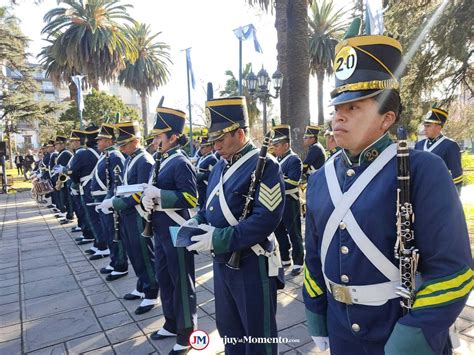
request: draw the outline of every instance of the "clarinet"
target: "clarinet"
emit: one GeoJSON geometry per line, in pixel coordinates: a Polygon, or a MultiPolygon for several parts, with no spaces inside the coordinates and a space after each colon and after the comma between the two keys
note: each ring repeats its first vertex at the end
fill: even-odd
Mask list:
{"type": "Polygon", "coordinates": [[[412,308],[415,298],[415,279],[419,256],[418,250],[415,244],[415,238],[412,225],[414,221],[414,216],[413,207],[410,201],[410,177],[409,154],[406,131],[404,127],[399,127],[397,131],[397,203],[396,207],[397,211],[397,220],[396,224],[397,228],[397,241],[395,245],[395,258],[399,260],[399,263],[401,283],[398,289],[397,295],[401,297],[401,304],[404,315],[412,308]]]}
{"type": "Polygon", "coordinates": [[[110,159],[109,152],[107,149],[105,152],[105,162],[106,180],[106,187],[107,193],[110,187],[110,171],[109,173],[110,159]]]}
{"type": "MultiPolygon", "coordinates": [[[[121,241],[120,232],[120,219],[119,212],[114,209],[113,215],[114,225],[114,237],[113,242],[117,242],[116,243],[121,241]]],[[[121,183],[120,179],[121,169],[119,165],[116,165],[113,172],[114,172],[114,196],[116,196],[117,192],[117,188],[120,183],[121,183]]]]}
{"type": "MultiPolygon", "coordinates": [[[[158,177],[160,170],[162,154],[162,143],[160,142],[158,149],[155,156],[155,163],[151,183],[154,187],[156,185],[158,177]]],[[[142,233],[142,237],[149,238],[153,237],[152,224],[152,220],[154,211],[152,210],[148,215],[148,219],[145,220],[145,224],[144,229],[142,233]]]]}
{"type": "MultiPolygon", "coordinates": [[[[243,220],[249,216],[252,211],[256,190],[260,182],[263,175],[264,169],[266,163],[267,155],[268,148],[275,132],[269,130],[269,133],[265,136],[259,155],[255,170],[252,174],[248,192],[245,198],[245,202],[243,210],[241,215],[239,219],[239,222],[243,220]]],[[[234,270],[240,270],[240,265],[241,251],[234,251],[228,261],[226,266],[234,270]]]]}

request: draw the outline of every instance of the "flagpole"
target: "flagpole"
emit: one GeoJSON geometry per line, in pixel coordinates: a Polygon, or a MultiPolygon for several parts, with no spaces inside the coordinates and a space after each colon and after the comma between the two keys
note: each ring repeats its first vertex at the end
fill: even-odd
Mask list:
{"type": "Polygon", "coordinates": [[[187,52],[192,48],[190,47],[185,50],[186,58],[187,78],[188,101],[189,119],[190,131],[189,135],[190,143],[190,151],[192,157],[194,154],[193,138],[192,123],[192,117],[191,98],[190,77],[190,70],[188,56],[187,52]]]}
{"type": "Polygon", "coordinates": [[[242,38],[239,38],[239,81],[238,85],[239,91],[239,96],[242,96],[242,38]]]}

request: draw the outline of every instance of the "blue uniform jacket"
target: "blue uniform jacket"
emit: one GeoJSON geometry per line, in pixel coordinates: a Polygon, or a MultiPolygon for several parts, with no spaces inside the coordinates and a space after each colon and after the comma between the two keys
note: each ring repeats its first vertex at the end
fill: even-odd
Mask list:
{"type": "Polygon", "coordinates": [[[50,155],[49,168],[49,178],[52,180],[53,184],[56,180],[56,176],[53,170],[55,165],[56,165],[56,161],[58,154],[59,153],[55,151],[50,155]]]}
{"type": "MultiPolygon", "coordinates": [[[[473,284],[469,239],[463,210],[454,185],[444,163],[440,158],[432,154],[410,150],[411,196],[415,216],[414,233],[420,256],[418,269],[423,281],[418,287],[416,302],[410,313],[403,317],[398,298],[389,300],[381,306],[347,305],[337,301],[328,293],[322,273],[321,258],[321,241],[327,221],[334,209],[329,193],[324,168],[313,174],[308,181],[306,227],[306,266],[303,291],[310,334],[314,336],[326,336],[328,331],[340,336],[354,335],[359,341],[386,342],[385,350],[389,353],[413,353],[426,354],[441,353],[446,343],[448,329],[462,310],[473,284]],[[360,331],[353,332],[352,324],[360,325],[360,331]]],[[[395,156],[374,178],[352,205],[351,210],[361,229],[383,254],[397,267],[399,263],[394,257],[394,247],[396,240],[396,205],[397,173],[395,156]]],[[[329,280],[341,284],[341,275],[348,275],[347,285],[369,285],[388,281],[356,245],[346,229],[340,226],[337,230],[327,252],[325,272],[329,280]]],[[[334,157],[337,177],[342,191],[346,192],[371,163],[363,160],[359,166],[350,167],[342,153],[334,157]]]]}
{"type": "MultiPolygon", "coordinates": [[[[458,144],[454,141],[446,137],[439,145],[434,148],[431,152],[441,157],[442,158],[451,174],[453,181],[456,186],[461,187],[463,180],[463,173],[461,161],[461,150],[458,144]]],[[[427,148],[431,148],[429,147],[433,145],[440,139],[445,136],[441,135],[433,140],[429,140],[425,139],[420,141],[415,144],[415,149],[420,150],[425,150],[425,143],[427,148]]]]}
{"type": "Polygon", "coordinates": [[[71,162],[70,167],[71,172],[70,177],[73,183],[78,184],[80,183],[81,178],[85,177],[91,174],[98,160],[96,154],[98,154],[95,149],[91,148],[83,148],[77,150],[71,162]],[[95,155],[92,151],[93,149],[96,153],[95,155]]]}
{"type": "Polygon", "coordinates": [[[109,181],[109,188],[106,192],[111,192],[108,194],[111,198],[114,190],[114,170],[116,166],[120,167],[121,172],[123,171],[125,159],[122,153],[112,147],[106,148],[109,153],[109,163],[108,170],[106,170],[106,160],[105,153],[102,153],[101,157],[98,162],[96,166],[94,171],[94,175],[91,182],[91,192],[104,191],[102,186],[107,187],[107,174],[109,181]]]}
{"type": "Polygon", "coordinates": [[[45,179],[49,179],[50,175],[49,174],[49,165],[50,167],[51,154],[48,152],[46,152],[43,157],[42,162],[41,166],[40,164],[40,168],[42,175],[42,177],[45,179]]]}
{"type": "Polygon", "coordinates": [[[55,160],[55,162],[53,166],[54,168],[54,165],[60,165],[64,167],[66,167],[73,156],[73,155],[70,151],[66,150],[61,150],[63,151],[59,152],[55,160]]]}
{"type": "Polygon", "coordinates": [[[326,160],[326,156],[325,151],[322,145],[318,142],[310,146],[306,157],[303,162],[303,173],[308,175],[314,172],[322,166],[326,160]]]}
{"type": "Polygon", "coordinates": [[[159,227],[157,231],[159,235],[170,235],[169,226],[174,226],[179,225],[163,210],[171,209],[186,220],[189,219],[189,208],[193,208],[197,206],[196,175],[194,168],[187,157],[183,155],[177,147],[163,154],[161,162],[160,171],[155,186],[161,190],[160,207],[161,210],[153,212],[153,220],[159,222],[153,224],[159,227]]]}
{"type": "MultiPolygon", "coordinates": [[[[148,183],[149,178],[154,162],[152,156],[142,148],[140,147],[132,154],[126,158],[123,171],[122,172],[122,180],[124,185],[130,185],[144,183],[148,183]],[[143,153],[136,161],[135,157],[143,153]],[[132,167],[127,169],[131,164],[133,160],[134,162],[132,167]],[[128,176],[124,176],[126,172],[128,176]]],[[[120,211],[125,211],[130,212],[135,211],[135,206],[139,204],[142,194],[143,193],[139,192],[126,197],[114,198],[113,203],[114,209],[120,211]]]]}
{"type": "Polygon", "coordinates": [[[197,170],[197,176],[198,202],[201,207],[205,201],[208,182],[209,176],[214,166],[218,160],[212,152],[211,152],[206,155],[200,157],[198,161],[196,166],[197,170]]]}
{"type": "MultiPolygon", "coordinates": [[[[281,220],[284,206],[284,186],[283,177],[279,165],[271,155],[267,156],[266,164],[260,185],[257,187],[252,211],[248,217],[234,226],[230,226],[223,214],[219,201],[219,196],[222,195],[222,190],[218,195],[210,196],[210,194],[218,184],[222,174],[231,166],[238,163],[238,159],[250,151],[257,149],[249,143],[234,157],[231,165],[225,160],[220,160],[214,167],[209,177],[209,183],[207,191],[207,207],[200,210],[196,218],[201,223],[207,223],[217,228],[213,234],[213,248],[217,261],[227,262],[232,252],[239,250],[246,250],[255,244],[265,242],[266,238],[276,229],[281,220]]],[[[257,166],[258,152],[244,163],[224,184],[223,194],[233,215],[238,220],[242,214],[245,201],[244,196],[248,194],[251,176],[257,166]]]]}
{"type": "Polygon", "coordinates": [[[294,193],[298,195],[298,189],[299,183],[301,179],[302,173],[302,164],[301,160],[298,155],[290,150],[282,156],[277,158],[281,168],[284,178],[285,188],[285,192],[288,192],[294,189],[294,193]]]}

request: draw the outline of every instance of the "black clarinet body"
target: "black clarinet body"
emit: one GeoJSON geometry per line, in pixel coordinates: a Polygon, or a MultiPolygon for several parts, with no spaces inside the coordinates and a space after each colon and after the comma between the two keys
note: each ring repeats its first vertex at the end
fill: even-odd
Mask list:
{"type": "MultiPolygon", "coordinates": [[[[256,190],[261,180],[266,162],[268,149],[273,135],[273,131],[270,131],[265,137],[261,148],[255,170],[252,174],[248,192],[246,198],[243,210],[239,221],[241,221],[248,217],[251,214],[253,206],[256,190]]],[[[228,261],[226,266],[234,270],[240,270],[240,265],[241,251],[234,251],[228,261]]]]}
{"type": "MultiPolygon", "coordinates": [[[[162,155],[162,146],[161,141],[158,148],[158,149],[155,155],[155,163],[151,183],[154,187],[157,183],[158,177],[160,171],[162,155]]],[[[148,219],[145,219],[145,223],[143,233],[142,231],[142,236],[148,238],[149,238],[153,237],[152,224],[152,220],[154,211],[152,209],[148,215],[148,219]]]]}
{"type": "MultiPolygon", "coordinates": [[[[114,225],[114,237],[113,242],[118,242],[121,240],[120,233],[120,217],[119,212],[114,209],[113,215],[114,225]]],[[[115,197],[117,192],[117,188],[121,183],[120,179],[121,169],[119,165],[117,165],[114,169],[114,195],[115,197]]]]}
{"type": "Polygon", "coordinates": [[[400,286],[397,293],[401,298],[401,306],[405,315],[412,307],[415,299],[415,279],[419,256],[415,243],[415,237],[413,229],[414,215],[413,208],[410,198],[410,174],[409,153],[406,129],[400,126],[397,131],[397,224],[397,241],[395,247],[395,257],[399,260],[400,274],[400,286]]]}

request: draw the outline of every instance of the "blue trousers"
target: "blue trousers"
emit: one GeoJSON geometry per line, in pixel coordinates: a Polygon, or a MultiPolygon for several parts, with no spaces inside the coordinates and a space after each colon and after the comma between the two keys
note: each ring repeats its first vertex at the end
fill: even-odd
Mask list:
{"type": "Polygon", "coordinates": [[[140,292],[145,293],[145,298],[150,299],[156,299],[158,294],[159,286],[155,274],[155,259],[152,240],[151,238],[145,238],[141,235],[144,227],[143,220],[134,207],[120,212],[122,236],[122,241],[136,275],[138,277],[136,289],[140,292]]]}
{"type": "Polygon", "coordinates": [[[95,210],[95,206],[88,206],[87,204],[94,202],[90,189],[90,183],[83,187],[83,193],[81,196],[81,200],[84,213],[85,220],[88,227],[92,233],[95,241],[94,246],[100,250],[103,250],[107,249],[107,244],[106,237],[101,225],[99,213],[95,210]]]}
{"type": "Polygon", "coordinates": [[[286,197],[283,217],[275,232],[279,245],[282,260],[286,261],[290,260],[289,250],[292,249],[292,259],[294,264],[302,266],[304,259],[304,253],[301,228],[301,209],[299,200],[296,200],[291,197],[286,197]]]}
{"type": "Polygon", "coordinates": [[[194,255],[185,248],[175,248],[172,243],[170,233],[158,232],[158,224],[161,222],[153,218],[153,226],[155,245],[156,267],[156,272],[160,285],[160,294],[165,320],[164,328],[169,331],[177,334],[177,343],[184,346],[188,345],[190,335],[193,331],[197,317],[196,310],[195,278],[194,255]]]}
{"type": "MultiPolygon", "coordinates": [[[[256,255],[248,251],[246,256],[242,254],[240,270],[234,270],[227,267],[225,262],[218,262],[214,259],[214,284],[217,328],[221,337],[232,337],[241,339],[245,336],[264,338],[277,338],[277,332],[276,319],[277,299],[276,277],[268,277],[268,271],[266,257],[256,255]]],[[[257,354],[277,354],[278,348],[278,343],[246,343],[242,341],[235,344],[225,344],[225,353],[239,355],[246,354],[250,355],[257,354]]]]}
{"type": "MultiPolygon", "coordinates": [[[[113,241],[115,233],[114,225],[114,221],[113,214],[107,214],[99,213],[100,220],[101,224],[106,240],[108,247],[110,251],[110,257],[111,261],[110,264],[114,269],[114,270],[119,272],[123,272],[128,270],[128,262],[122,240],[115,242],[113,241]]],[[[105,196],[99,196],[94,198],[96,202],[102,202],[105,196]]],[[[122,234],[120,230],[119,233],[122,234]]]]}

